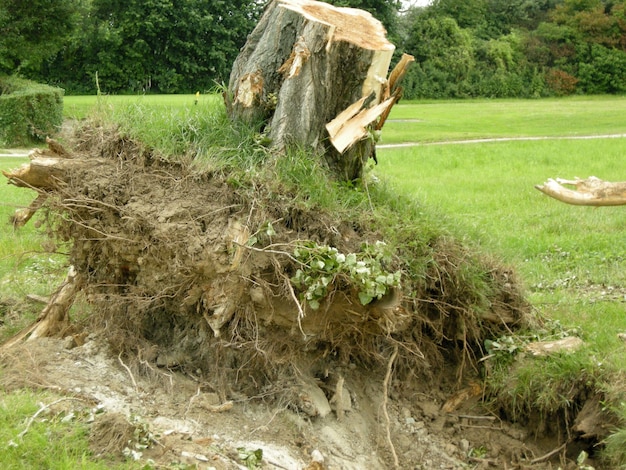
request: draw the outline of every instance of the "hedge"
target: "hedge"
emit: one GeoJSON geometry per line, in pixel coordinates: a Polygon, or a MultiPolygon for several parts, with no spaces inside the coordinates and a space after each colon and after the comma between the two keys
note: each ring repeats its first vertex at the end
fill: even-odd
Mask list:
{"type": "Polygon", "coordinates": [[[63,118],[63,98],[64,90],[11,76],[12,77],[0,77],[0,146],[22,146],[45,140],[46,137],[55,134],[60,128],[63,118]]]}

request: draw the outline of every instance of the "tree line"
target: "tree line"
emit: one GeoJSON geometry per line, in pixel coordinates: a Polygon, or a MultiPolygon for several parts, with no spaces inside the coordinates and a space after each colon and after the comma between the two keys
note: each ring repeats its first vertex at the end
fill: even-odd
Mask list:
{"type": "MultiPolygon", "coordinates": [[[[399,51],[415,55],[416,62],[404,79],[405,96],[409,98],[529,97],[580,94],[626,93],[626,0],[435,0],[428,6],[403,9],[401,1],[359,0],[336,0],[328,3],[368,10],[383,22],[399,51]]],[[[228,80],[231,65],[262,12],[267,1],[221,0],[28,0],[0,0],[0,74],[14,74],[65,88],[68,94],[94,93],[97,87],[106,93],[184,93],[209,90],[228,80]]]]}

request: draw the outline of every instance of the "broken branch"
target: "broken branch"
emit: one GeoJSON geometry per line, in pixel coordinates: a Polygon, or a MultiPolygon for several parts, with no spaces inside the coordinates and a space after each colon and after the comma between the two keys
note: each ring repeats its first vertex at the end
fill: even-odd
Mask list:
{"type": "Polygon", "coordinates": [[[568,204],[590,206],[609,206],[626,205],[626,182],[610,182],[604,181],[594,176],[584,179],[567,180],[559,178],[555,179],[550,179],[542,185],[536,185],[535,188],[547,195],[560,201],[568,204]],[[575,189],[568,188],[564,185],[574,186],[575,189]]]}

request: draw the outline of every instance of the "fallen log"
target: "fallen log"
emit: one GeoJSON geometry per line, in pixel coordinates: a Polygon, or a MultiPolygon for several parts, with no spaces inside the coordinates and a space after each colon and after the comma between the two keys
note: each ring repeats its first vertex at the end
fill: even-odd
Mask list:
{"type": "Polygon", "coordinates": [[[536,185],[535,188],[549,196],[567,204],[589,206],[611,206],[626,205],[626,182],[610,182],[604,181],[594,176],[584,179],[567,180],[559,178],[555,179],[550,179],[542,185],[536,185]],[[575,186],[574,190],[565,186],[575,186]]]}
{"type": "Polygon", "coordinates": [[[231,118],[251,123],[259,123],[275,148],[281,151],[290,146],[304,148],[324,156],[340,179],[351,180],[360,178],[367,159],[374,155],[376,136],[391,108],[401,96],[400,80],[413,59],[406,54],[388,80],[387,75],[395,46],[387,40],[384,26],[368,12],[351,8],[338,8],[323,2],[308,0],[276,0],[271,2],[234,63],[225,100],[231,118]]]}

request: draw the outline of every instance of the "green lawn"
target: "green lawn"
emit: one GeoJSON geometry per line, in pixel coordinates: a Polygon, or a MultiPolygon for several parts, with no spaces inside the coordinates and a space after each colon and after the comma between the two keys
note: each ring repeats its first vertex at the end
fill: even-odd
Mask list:
{"type": "MultiPolygon", "coordinates": [[[[580,326],[595,352],[626,368],[622,342],[617,338],[617,332],[626,332],[626,220],[623,207],[593,208],[567,205],[545,196],[533,187],[551,177],[575,178],[593,175],[608,180],[619,181],[626,180],[626,169],[622,164],[626,138],[520,141],[466,144],[425,145],[395,149],[379,149],[378,155],[379,164],[373,172],[396,187],[399,192],[410,194],[442,213],[454,230],[515,267],[528,289],[530,298],[539,311],[568,325],[580,326]]],[[[559,134],[562,125],[558,124],[545,132],[559,134]]],[[[626,134],[626,122],[621,130],[610,126],[611,132],[620,131],[626,134]]],[[[594,132],[609,132],[594,123],[594,132]]],[[[519,103],[523,108],[538,102],[519,103]]],[[[420,123],[414,123],[415,132],[419,133],[420,123]]]]}
{"type": "Polygon", "coordinates": [[[626,96],[593,96],[591,97],[573,97],[536,100],[475,100],[455,101],[401,102],[393,108],[390,119],[383,129],[382,144],[388,144],[402,142],[427,142],[487,138],[543,136],[562,136],[620,134],[626,133],[626,96]]]}
{"type": "Polygon", "coordinates": [[[192,94],[188,95],[105,95],[97,96],[93,95],[85,96],[68,96],[64,97],[64,117],[74,119],[82,119],[91,113],[104,109],[122,105],[136,104],[141,105],[147,104],[152,108],[156,108],[162,110],[162,112],[196,106],[201,107],[211,106],[217,103],[221,100],[221,96],[213,94],[201,94],[196,105],[196,96],[192,94]]]}

